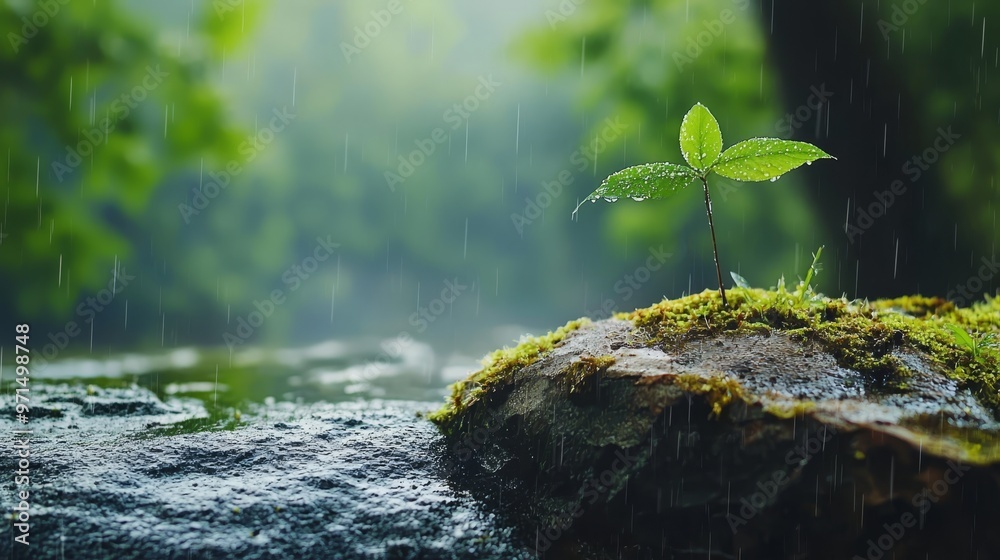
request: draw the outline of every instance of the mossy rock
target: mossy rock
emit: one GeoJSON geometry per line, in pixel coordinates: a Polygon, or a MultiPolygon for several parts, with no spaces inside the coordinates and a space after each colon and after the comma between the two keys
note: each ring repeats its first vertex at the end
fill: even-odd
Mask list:
{"type": "Polygon", "coordinates": [[[531,545],[545,557],[714,558],[1000,558],[1000,489],[1000,357],[989,344],[991,333],[1000,332],[1000,303],[994,299],[964,310],[938,298],[911,297],[873,302],[826,298],[810,294],[735,288],[729,294],[730,307],[723,306],[718,293],[708,291],[598,322],[576,321],[548,335],[490,355],[481,370],[454,386],[449,402],[432,416],[466,466],[456,480],[522,522],[531,545]],[[980,342],[974,350],[962,344],[948,325],[958,326],[980,342]]]}

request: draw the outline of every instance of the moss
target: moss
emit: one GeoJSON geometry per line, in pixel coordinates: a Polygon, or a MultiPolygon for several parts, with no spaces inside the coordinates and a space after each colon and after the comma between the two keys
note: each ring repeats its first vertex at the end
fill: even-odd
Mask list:
{"type": "Polygon", "coordinates": [[[594,357],[595,356],[584,355],[566,367],[563,371],[564,378],[568,386],[570,393],[576,393],[582,390],[585,386],[587,381],[591,379],[596,375],[605,371],[616,362],[615,358],[609,355],[594,357]]]}
{"type": "Polygon", "coordinates": [[[817,407],[815,403],[810,401],[796,399],[782,402],[770,402],[764,406],[764,411],[772,415],[786,420],[805,416],[810,413],[815,411],[817,407]]]}
{"type": "Polygon", "coordinates": [[[538,361],[543,355],[562,343],[566,336],[572,332],[589,323],[588,319],[577,319],[546,335],[525,340],[515,347],[497,350],[484,358],[482,363],[483,368],[464,380],[450,386],[450,396],[442,408],[428,415],[428,419],[437,424],[447,432],[462,412],[493,388],[504,385],[510,380],[514,373],[538,361]]]}
{"type": "Polygon", "coordinates": [[[873,306],[881,310],[897,310],[915,317],[925,317],[950,313],[955,310],[954,304],[947,300],[937,297],[925,297],[919,296],[906,296],[897,298],[882,300],[878,300],[872,303],[873,306]]]}
{"type": "Polygon", "coordinates": [[[951,457],[958,457],[967,462],[977,464],[994,464],[1000,462],[1000,438],[995,431],[985,431],[970,427],[958,427],[942,421],[938,415],[932,415],[922,418],[911,418],[905,423],[906,427],[918,433],[922,431],[926,433],[916,443],[924,450],[933,454],[951,457]]]}
{"type": "Polygon", "coordinates": [[[747,401],[743,388],[739,381],[725,374],[708,377],[694,374],[680,374],[673,378],[672,384],[682,390],[689,393],[703,396],[711,407],[713,416],[720,417],[724,409],[736,398],[743,402],[747,401]]]}
{"type": "MultiPolygon", "coordinates": [[[[1000,333],[1000,300],[990,298],[970,308],[957,308],[945,299],[911,296],[871,302],[822,297],[804,289],[801,293],[790,293],[780,284],[776,290],[738,288],[728,291],[730,307],[723,306],[718,291],[708,291],[658,303],[652,306],[615,316],[635,324],[634,344],[648,346],[686,341],[721,334],[764,335],[775,332],[819,343],[835,358],[839,365],[861,373],[871,386],[883,392],[906,391],[911,373],[900,357],[902,352],[916,350],[927,354],[947,376],[969,390],[1000,419],[1000,355],[994,349],[984,349],[976,359],[945,326],[954,323],[973,334],[1000,333]]],[[[493,389],[507,386],[514,373],[537,361],[573,331],[587,323],[579,319],[543,337],[527,340],[514,348],[500,350],[486,357],[481,370],[453,386],[446,405],[428,417],[448,432],[469,406],[491,394],[493,389]]],[[[682,389],[707,396],[715,414],[720,414],[733,398],[742,396],[742,389],[735,379],[676,378],[682,389]]],[[[613,364],[612,356],[582,358],[563,371],[572,393],[593,375],[613,364]]],[[[773,407],[772,414],[788,418],[808,411],[810,404],[803,401],[773,407]]]]}
{"type": "Polygon", "coordinates": [[[619,315],[645,332],[649,344],[679,341],[725,333],[758,334],[763,332],[780,331],[820,343],[842,366],[860,372],[872,384],[885,391],[905,390],[910,372],[897,355],[906,347],[927,353],[947,376],[969,390],[1000,418],[1000,358],[995,351],[986,350],[975,360],[968,349],[960,345],[944,325],[955,324],[972,333],[1000,333],[1000,300],[989,299],[970,308],[957,308],[943,299],[914,296],[871,302],[828,298],[816,295],[800,298],[781,289],[769,291],[739,288],[729,291],[730,308],[723,306],[718,291],[708,291],[674,300],[666,300],[647,308],[619,315]]]}

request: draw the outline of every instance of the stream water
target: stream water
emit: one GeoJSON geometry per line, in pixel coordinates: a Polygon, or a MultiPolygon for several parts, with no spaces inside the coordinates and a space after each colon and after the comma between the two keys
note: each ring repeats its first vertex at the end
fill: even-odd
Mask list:
{"type": "MultiPolygon", "coordinates": [[[[11,523],[5,524],[0,555],[16,558],[220,558],[529,558],[523,535],[451,482],[454,463],[436,428],[419,415],[440,405],[448,384],[475,368],[479,359],[460,355],[438,356],[429,345],[409,340],[330,342],[294,349],[247,349],[233,353],[189,348],[157,353],[66,359],[32,374],[30,423],[21,426],[10,414],[0,418],[0,430],[30,430],[29,500],[24,509],[10,477],[5,476],[0,501],[8,514],[28,513],[30,547],[14,545],[14,537],[23,533],[11,523]]],[[[20,465],[9,443],[0,470],[12,474],[20,465]]],[[[9,391],[13,368],[6,365],[0,383],[9,391]]],[[[12,391],[3,395],[5,411],[13,409],[12,391]]]]}
{"type": "MultiPolygon", "coordinates": [[[[304,347],[267,349],[252,347],[235,350],[182,348],[160,353],[114,355],[98,358],[91,356],[62,360],[34,370],[35,379],[50,383],[73,383],[108,388],[136,386],[148,389],[161,398],[192,398],[202,401],[208,410],[240,407],[252,403],[289,402],[298,403],[355,401],[373,398],[422,401],[434,404],[440,403],[447,386],[477,368],[479,358],[455,353],[440,355],[429,344],[406,338],[384,340],[328,341],[304,347]]],[[[9,368],[5,375],[13,376],[13,369],[9,368]]]]}

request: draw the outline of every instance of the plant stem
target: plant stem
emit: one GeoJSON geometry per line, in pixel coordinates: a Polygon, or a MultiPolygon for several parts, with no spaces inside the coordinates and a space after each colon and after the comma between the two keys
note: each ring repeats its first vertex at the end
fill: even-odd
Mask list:
{"type": "Polygon", "coordinates": [[[717,247],[716,237],[713,220],[712,209],[707,179],[704,175],[701,179],[704,188],[706,209],[712,237],[712,242],[720,294],[724,306],[728,308],[728,303],[724,289],[717,247]]]}

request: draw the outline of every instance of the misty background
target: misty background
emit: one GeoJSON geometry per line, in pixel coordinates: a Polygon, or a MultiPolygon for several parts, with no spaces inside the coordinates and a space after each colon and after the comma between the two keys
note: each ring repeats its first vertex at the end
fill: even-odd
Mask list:
{"type": "Polygon", "coordinates": [[[415,358],[425,367],[444,368],[454,354],[473,359],[528,332],[541,334],[581,315],[595,318],[717,286],[701,191],[693,187],[669,200],[588,204],[573,218],[573,209],[609,174],[632,164],[681,160],[677,139],[681,118],[696,101],[706,104],[719,119],[727,146],[754,135],[808,140],[838,158],[799,170],[774,183],[711,182],[722,267],[763,288],[803,274],[817,248],[825,245],[819,288],[828,295],[862,299],[922,292],[967,304],[995,293],[996,171],[1000,156],[998,5],[981,2],[781,2],[776,0],[510,1],[269,2],[265,0],[40,2],[6,0],[0,6],[0,194],[0,314],[5,332],[29,322],[36,351],[54,359],[196,346],[228,353],[258,346],[300,347],[326,341],[414,339],[435,350],[415,358]]]}

